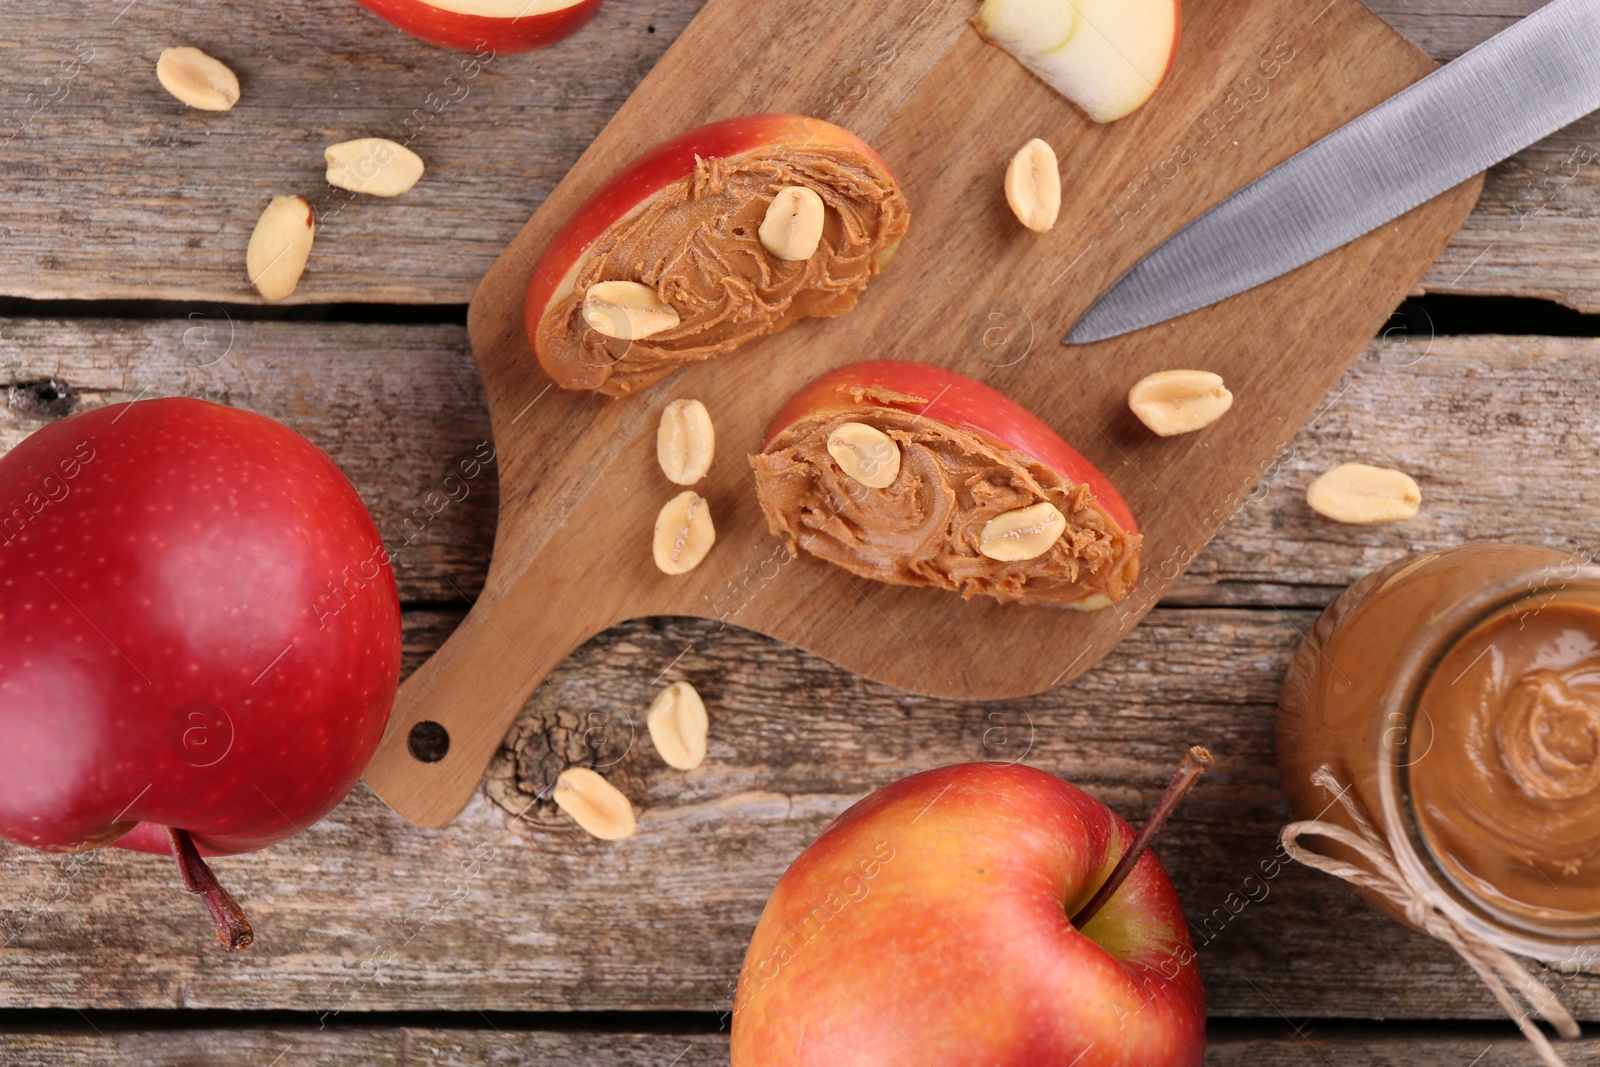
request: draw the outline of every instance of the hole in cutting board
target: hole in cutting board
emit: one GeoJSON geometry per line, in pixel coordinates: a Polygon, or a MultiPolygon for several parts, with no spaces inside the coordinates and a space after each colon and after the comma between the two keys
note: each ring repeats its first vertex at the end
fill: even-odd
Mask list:
{"type": "Polygon", "coordinates": [[[450,748],[450,737],[445,727],[435,721],[423,721],[414,725],[408,736],[408,749],[413,758],[424,763],[437,763],[446,757],[450,748]]]}

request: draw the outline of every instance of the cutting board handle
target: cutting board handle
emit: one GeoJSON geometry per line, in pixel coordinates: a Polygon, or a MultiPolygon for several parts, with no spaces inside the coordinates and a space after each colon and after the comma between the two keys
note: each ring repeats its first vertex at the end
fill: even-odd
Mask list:
{"type": "Polygon", "coordinates": [[[475,792],[504,735],[507,719],[502,709],[520,709],[549,672],[591,634],[573,631],[582,621],[553,612],[512,613],[512,605],[486,591],[442,648],[401,686],[382,745],[366,773],[367,782],[380,798],[410,822],[429,828],[443,827],[459,813],[475,792]]]}

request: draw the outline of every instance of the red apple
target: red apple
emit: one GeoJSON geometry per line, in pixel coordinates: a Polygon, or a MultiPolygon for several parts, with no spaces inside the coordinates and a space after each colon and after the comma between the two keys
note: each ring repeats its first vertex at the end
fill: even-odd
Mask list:
{"type": "Polygon", "coordinates": [[[356,0],[360,4],[402,30],[431,43],[468,52],[486,48],[496,53],[523,52],[549,46],[575,33],[587,23],[599,9],[601,0],[356,0]]]}
{"type": "MultiPolygon", "coordinates": [[[[34,848],[69,851],[108,845],[168,854],[189,843],[211,856],[261,849],[298,833],[326,814],[356,783],[380,741],[398,685],[401,639],[397,590],[381,538],[354,488],[327,456],[300,435],[263,416],[192,399],[171,398],[101,408],[45,426],[0,460],[0,758],[0,837],[34,848]]],[[[187,881],[205,866],[179,856],[187,881]]]]}
{"type": "MultiPolygon", "coordinates": [[[[551,305],[569,296],[595,242],[619,221],[636,212],[666,188],[694,173],[697,158],[733,159],[755,150],[780,145],[822,144],[843,146],[856,150],[889,171],[881,157],[868,144],[845,129],[816,118],[789,114],[763,114],[732,118],[699,127],[662,144],[630,164],[590,198],[575,213],[551,241],[534,268],[526,298],[525,323],[532,349],[538,354],[538,329],[551,305]]],[[[892,247],[879,254],[879,263],[886,263],[895,251],[892,247]]]]}
{"type": "Polygon", "coordinates": [[[784,874],[761,916],[741,972],[732,1025],[732,1067],[823,1067],[933,1064],[945,1067],[1183,1067],[1202,1063],[1205,1041],[1205,1007],[1200,973],[1177,895],[1153,852],[1139,856],[1130,876],[1081,931],[1069,919],[1095,895],[1135,836],[1125,822],[1098,801],[1053,775],[1019,765],[981,762],[916,774],[868,796],[836,819],[784,874]]]}

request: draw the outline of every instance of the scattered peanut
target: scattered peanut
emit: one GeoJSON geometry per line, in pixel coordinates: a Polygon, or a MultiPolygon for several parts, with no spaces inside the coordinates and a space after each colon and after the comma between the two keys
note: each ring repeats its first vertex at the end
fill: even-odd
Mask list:
{"type": "Polygon", "coordinates": [[[825,220],[825,206],[819,194],[805,186],[790,186],[779,190],[769,206],[758,232],[761,243],[776,258],[787,261],[802,261],[810,259],[820,244],[825,220]]]}
{"type": "Polygon", "coordinates": [[[1344,463],[1326,472],[1313,481],[1306,491],[1307,504],[1316,512],[1334,521],[1350,524],[1370,524],[1401,521],[1415,516],[1421,504],[1421,491],[1416,482],[1404,472],[1357,463],[1344,463]]]}
{"type": "Polygon", "coordinates": [[[586,293],[582,310],[583,319],[594,330],[607,337],[629,341],[641,340],[678,326],[680,321],[679,313],[649,286],[634,281],[604,281],[590,286],[586,293]]]}
{"type": "Polygon", "coordinates": [[[405,146],[384,138],[364,138],[330,145],[325,149],[326,179],[333,186],[353,192],[382,197],[398,196],[414,187],[424,173],[424,163],[418,155],[405,146]]]}
{"type": "Polygon", "coordinates": [[[193,47],[186,46],[165,49],[157,60],[156,71],[159,82],[174,97],[189,106],[201,110],[222,112],[230,110],[240,99],[240,85],[234,72],[220,61],[193,47]]]}
{"type": "Polygon", "coordinates": [[[715,533],[707,502],[692,490],[687,490],[666,503],[659,513],[655,523],[653,539],[654,560],[659,569],[668,575],[680,575],[691,571],[703,561],[715,542],[715,533]]]}
{"type": "Polygon", "coordinates": [[[1041,139],[1035,138],[1023,146],[1010,161],[1005,178],[1005,190],[1007,201],[1019,221],[1030,230],[1041,233],[1050,230],[1057,221],[1061,205],[1061,189],[1058,159],[1052,147],[1041,139]]]}
{"type": "Polygon", "coordinates": [[[292,294],[303,272],[313,245],[315,227],[312,210],[307,202],[299,196],[277,196],[271,201],[256,224],[247,248],[247,274],[263,298],[278,301],[292,294]]]}
{"type": "Polygon", "coordinates": [[[662,471],[672,483],[686,486],[695,484],[705,477],[712,463],[715,449],[714,427],[704,403],[696,399],[678,399],[669,403],[662,411],[657,436],[657,458],[662,471]]]}
{"type": "Polygon", "coordinates": [[[869,488],[885,488],[893,484],[897,477],[901,466],[901,455],[898,445],[889,435],[872,426],[857,422],[847,422],[832,430],[827,443],[827,450],[847,476],[869,488]]]}
{"type": "Polygon", "coordinates": [[[698,767],[705,759],[707,746],[708,718],[702,698],[690,683],[680,680],[663,689],[652,702],[647,715],[647,726],[654,745],[664,761],[673,768],[687,771],[698,767]]]}
{"type": "Polygon", "coordinates": [[[1170,370],[1149,375],[1137,382],[1128,393],[1128,405],[1133,412],[1153,433],[1167,437],[1193,432],[1211,425],[1230,409],[1234,398],[1218,374],[1196,370],[1170,370]]]}
{"type": "Polygon", "coordinates": [[[554,802],[591,835],[602,840],[615,841],[630,837],[637,831],[634,810],[627,798],[603,776],[588,768],[572,767],[559,774],[553,793],[554,802]]]}
{"type": "Polygon", "coordinates": [[[980,538],[980,552],[988,558],[1005,562],[1030,560],[1043,555],[1060,539],[1067,525],[1064,515],[1048,501],[1004,513],[986,523],[980,538]]]}

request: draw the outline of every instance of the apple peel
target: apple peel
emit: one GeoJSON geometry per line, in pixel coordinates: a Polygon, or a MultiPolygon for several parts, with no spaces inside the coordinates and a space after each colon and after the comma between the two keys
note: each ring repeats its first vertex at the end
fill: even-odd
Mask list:
{"type": "Polygon", "coordinates": [[[452,49],[487,54],[524,52],[553,45],[578,31],[597,14],[602,0],[355,0],[359,4],[396,27],[424,41],[452,49]]]}

